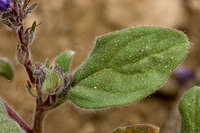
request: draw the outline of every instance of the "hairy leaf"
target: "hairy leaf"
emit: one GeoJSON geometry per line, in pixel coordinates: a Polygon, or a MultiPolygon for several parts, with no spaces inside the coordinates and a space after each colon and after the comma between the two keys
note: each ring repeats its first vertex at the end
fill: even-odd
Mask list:
{"type": "Polygon", "coordinates": [[[23,131],[16,122],[8,117],[7,115],[3,114],[0,113],[0,133],[25,133],[23,131]]]}
{"type": "Polygon", "coordinates": [[[185,95],[180,102],[179,107],[179,112],[180,110],[182,124],[181,129],[181,133],[200,133],[200,87],[196,87],[198,86],[191,88],[185,95]]]}
{"type": "Polygon", "coordinates": [[[135,125],[131,127],[127,127],[119,128],[112,132],[113,133],[159,133],[159,129],[160,131],[159,127],[154,126],[152,125],[142,124],[139,124],[135,125]]]}
{"type": "Polygon", "coordinates": [[[7,59],[3,58],[1,58],[0,61],[0,75],[3,76],[9,80],[12,80],[14,76],[14,72],[11,64],[7,59]]]}
{"type": "Polygon", "coordinates": [[[5,108],[3,103],[0,101],[0,133],[24,133],[24,132],[20,127],[17,122],[16,122],[8,116],[8,114],[5,108]]]}
{"type": "Polygon", "coordinates": [[[3,103],[1,102],[1,98],[0,101],[0,114],[3,114],[8,115],[8,114],[5,108],[3,103]]]}
{"type": "Polygon", "coordinates": [[[71,60],[74,53],[74,51],[67,51],[63,53],[56,59],[55,63],[60,66],[63,70],[65,72],[69,71],[71,60]]]}
{"type": "Polygon", "coordinates": [[[140,100],[149,95],[159,88],[167,79],[170,73],[182,62],[186,55],[189,48],[189,44],[186,36],[182,33],[174,30],[155,27],[139,27],[135,28],[132,28],[109,34],[97,38],[95,46],[88,58],[77,70],[74,74],[73,88],[70,90],[67,98],[71,100],[75,104],[83,108],[100,108],[118,105],[128,104],[140,100]]]}

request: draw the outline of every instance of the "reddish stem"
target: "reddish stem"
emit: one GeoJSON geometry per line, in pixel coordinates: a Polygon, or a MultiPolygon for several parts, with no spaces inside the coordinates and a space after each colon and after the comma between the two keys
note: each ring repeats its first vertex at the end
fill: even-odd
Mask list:
{"type": "MultiPolygon", "coordinates": [[[[39,94],[37,99],[36,97],[36,100],[35,111],[33,115],[33,120],[32,133],[42,133],[43,127],[42,129],[43,120],[45,116],[46,113],[44,104],[43,103],[42,99],[39,94]]],[[[33,77],[32,64],[31,59],[29,59],[29,54],[30,56],[28,44],[25,43],[23,39],[24,33],[24,29],[22,24],[20,28],[18,31],[19,40],[20,40],[23,49],[26,53],[28,55],[26,55],[27,60],[24,65],[25,68],[30,80],[32,84],[35,84],[35,78],[33,77]]],[[[27,133],[29,133],[28,131],[27,133]]]]}
{"type": "Polygon", "coordinates": [[[33,132],[34,133],[42,133],[43,131],[43,127],[42,129],[43,123],[44,118],[46,114],[46,111],[48,111],[44,108],[43,103],[41,98],[37,98],[36,101],[36,105],[34,115],[33,126],[33,130],[32,128],[33,132]]]}
{"type": "Polygon", "coordinates": [[[22,24],[20,28],[18,31],[18,36],[21,44],[23,45],[24,51],[26,51],[27,55],[26,55],[28,59],[24,65],[25,68],[31,82],[33,85],[35,82],[35,78],[34,80],[33,73],[31,67],[32,67],[32,63],[30,59],[29,58],[30,52],[29,54],[28,44],[25,44],[23,40],[24,29],[22,24]]]}
{"type": "Polygon", "coordinates": [[[24,43],[23,39],[24,29],[22,25],[18,31],[18,33],[19,39],[22,45],[23,44],[25,46],[26,46],[28,45],[24,43]]]}
{"type": "Polygon", "coordinates": [[[18,16],[18,10],[16,9],[18,9],[16,0],[13,0],[14,9],[13,7],[15,16],[18,16]]]}
{"type": "Polygon", "coordinates": [[[32,66],[32,64],[30,60],[24,65],[24,66],[28,75],[31,82],[33,85],[35,82],[35,78],[33,77],[33,73],[31,68],[32,66]]]}
{"type": "MultiPolygon", "coordinates": [[[[38,96],[36,99],[35,111],[33,117],[33,123],[32,130],[16,113],[12,108],[11,108],[5,103],[4,103],[9,114],[13,119],[17,121],[20,126],[28,133],[42,133],[42,123],[45,115],[48,109],[48,104],[43,103],[43,101],[40,94],[38,92],[38,96]]],[[[28,42],[26,41],[25,40],[25,35],[23,23],[23,19],[20,15],[21,12],[19,11],[21,7],[21,6],[16,5],[18,4],[16,0],[13,0],[13,11],[18,20],[15,24],[16,27],[17,25],[17,32],[19,39],[21,47],[24,53],[25,53],[23,62],[22,63],[24,66],[31,82],[32,84],[37,86],[36,80],[33,75],[33,71],[32,69],[33,67],[32,62],[30,57],[29,46],[28,42]]],[[[27,4],[31,1],[29,0],[27,4]]],[[[15,22],[13,19],[13,23],[15,22]]]]}

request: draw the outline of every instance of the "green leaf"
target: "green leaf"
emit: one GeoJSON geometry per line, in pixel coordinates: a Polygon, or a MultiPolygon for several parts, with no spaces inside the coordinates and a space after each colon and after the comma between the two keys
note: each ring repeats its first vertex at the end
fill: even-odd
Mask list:
{"type": "Polygon", "coordinates": [[[60,89],[63,85],[63,81],[59,73],[49,70],[48,74],[45,79],[44,83],[42,85],[42,90],[41,90],[43,94],[48,94],[53,93],[60,89]]]}
{"type": "Polygon", "coordinates": [[[23,9],[25,9],[28,5],[30,2],[30,0],[25,0],[24,2],[23,9]]]}
{"type": "Polygon", "coordinates": [[[16,122],[8,117],[7,115],[3,114],[0,113],[0,133],[25,133],[23,131],[16,122]]]}
{"type": "Polygon", "coordinates": [[[8,114],[5,108],[3,103],[2,103],[0,99],[0,114],[3,114],[8,115],[8,114]]]}
{"type": "Polygon", "coordinates": [[[194,86],[196,87],[191,88],[183,97],[179,104],[179,111],[181,115],[182,126],[181,127],[181,133],[200,133],[200,87],[194,86]]]}
{"type": "Polygon", "coordinates": [[[9,80],[12,80],[14,76],[14,72],[13,68],[11,64],[7,59],[3,58],[1,58],[0,61],[0,75],[3,76],[9,80]]]}
{"type": "Polygon", "coordinates": [[[8,116],[8,114],[4,106],[4,105],[1,101],[0,99],[0,133],[24,133],[24,132],[20,127],[17,122],[16,122],[8,116]]]}
{"type": "Polygon", "coordinates": [[[47,58],[45,61],[45,67],[49,69],[50,67],[50,62],[47,58]]]}
{"type": "Polygon", "coordinates": [[[60,66],[63,70],[65,72],[69,71],[71,60],[74,53],[74,51],[67,51],[63,53],[58,57],[57,58],[55,62],[56,64],[60,66]]]}
{"type": "Polygon", "coordinates": [[[112,132],[113,133],[159,133],[160,130],[159,127],[153,126],[154,125],[142,124],[138,124],[136,125],[135,125],[131,127],[125,127],[119,128],[112,132]]]}
{"type": "Polygon", "coordinates": [[[161,87],[163,83],[165,83],[168,78],[170,73],[183,61],[189,48],[189,44],[186,36],[182,33],[175,30],[155,27],[139,27],[135,28],[132,28],[109,34],[97,38],[95,46],[88,58],[77,70],[74,74],[73,88],[69,92],[67,98],[77,105],[83,108],[90,108],[92,109],[127,104],[138,101],[149,95],[161,87]]]}
{"type": "Polygon", "coordinates": [[[31,5],[30,5],[27,10],[28,13],[32,13],[30,12],[38,6],[38,5],[39,4],[35,3],[31,5]]]}

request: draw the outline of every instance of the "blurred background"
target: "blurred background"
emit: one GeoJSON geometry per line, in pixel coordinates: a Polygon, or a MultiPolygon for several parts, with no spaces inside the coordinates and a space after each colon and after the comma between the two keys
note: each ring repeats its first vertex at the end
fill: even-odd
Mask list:
{"type": "MultiPolygon", "coordinates": [[[[83,60],[87,57],[90,50],[92,49],[95,37],[106,33],[130,27],[147,25],[156,26],[161,26],[179,29],[188,35],[191,47],[187,59],[176,70],[170,77],[170,78],[162,88],[154,94],[139,102],[121,107],[116,107],[109,109],[96,111],[80,109],[69,103],[65,103],[59,108],[49,113],[45,120],[45,133],[55,133],[59,131],[59,133],[109,133],[114,129],[121,126],[143,123],[150,123],[161,127],[161,133],[178,133],[180,120],[177,108],[178,101],[185,91],[191,87],[200,83],[200,21],[200,0],[39,0],[31,0],[39,3],[39,6],[27,20],[25,25],[30,26],[35,19],[42,24],[38,27],[35,41],[31,47],[32,57],[34,62],[39,61],[44,62],[46,57],[53,61],[57,55],[66,50],[74,50],[76,53],[73,59],[72,68],[72,73],[76,67],[80,65],[83,60]]],[[[16,62],[15,51],[18,40],[15,33],[9,30],[4,26],[0,24],[0,56],[9,58],[14,65],[16,74],[14,81],[10,82],[0,77],[0,96],[6,100],[29,124],[31,124],[34,105],[34,100],[27,92],[24,85],[27,76],[23,68],[16,62]]]]}

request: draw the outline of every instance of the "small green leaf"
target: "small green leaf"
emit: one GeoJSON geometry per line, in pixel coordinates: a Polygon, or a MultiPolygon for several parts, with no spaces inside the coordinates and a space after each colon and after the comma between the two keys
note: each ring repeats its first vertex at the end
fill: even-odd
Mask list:
{"type": "Polygon", "coordinates": [[[28,6],[27,12],[29,13],[39,5],[36,3],[35,3],[33,4],[29,7],[28,6]]]}
{"type": "Polygon", "coordinates": [[[14,76],[14,72],[13,68],[11,64],[7,59],[3,58],[1,58],[0,61],[0,75],[3,76],[9,80],[12,80],[14,76]]]}
{"type": "Polygon", "coordinates": [[[45,79],[44,83],[42,85],[42,90],[41,90],[43,94],[48,94],[53,93],[60,89],[63,85],[63,81],[59,73],[55,72],[50,70],[48,74],[45,79]]]}
{"type": "Polygon", "coordinates": [[[25,9],[28,5],[30,2],[30,0],[25,0],[24,2],[23,9],[25,9]]]}
{"type": "Polygon", "coordinates": [[[119,128],[112,132],[113,133],[159,133],[159,129],[160,131],[159,127],[153,126],[154,125],[142,124],[139,124],[135,125],[131,127],[125,127],[119,128]]]}
{"type": "Polygon", "coordinates": [[[74,51],[67,51],[63,53],[56,59],[55,64],[59,65],[63,70],[65,72],[69,71],[71,60],[74,53],[74,51]]]}
{"type": "Polygon", "coordinates": [[[2,14],[2,19],[11,18],[15,17],[13,13],[14,12],[6,12],[2,14]]]}
{"type": "Polygon", "coordinates": [[[67,98],[77,105],[83,108],[89,108],[93,109],[119,105],[128,104],[140,100],[154,92],[164,84],[173,70],[183,61],[189,48],[188,38],[182,33],[175,30],[155,27],[138,27],[136,28],[132,28],[109,34],[97,38],[95,46],[88,58],[77,70],[73,75],[74,79],[72,84],[73,88],[69,92],[67,98]]]}
{"type": "Polygon", "coordinates": [[[179,110],[181,117],[182,124],[181,129],[181,133],[200,133],[200,87],[196,87],[198,86],[191,88],[183,97],[179,104],[179,110]]]}
{"type": "Polygon", "coordinates": [[[50,62],[47,58],[45,61],[45,67],[49,69],[50,67],[50,62]]]}

